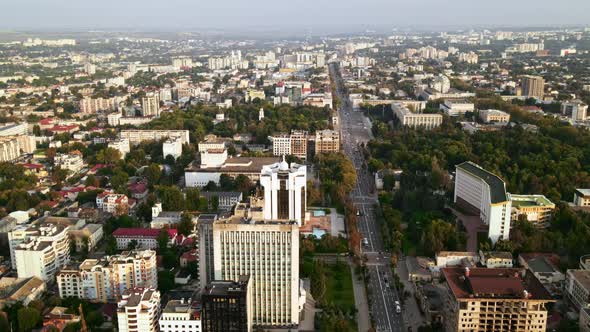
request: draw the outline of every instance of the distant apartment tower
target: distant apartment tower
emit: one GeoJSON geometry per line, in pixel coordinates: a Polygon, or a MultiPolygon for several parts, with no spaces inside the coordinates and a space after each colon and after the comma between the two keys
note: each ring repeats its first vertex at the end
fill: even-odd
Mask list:
{"type": "Polygon", "coordinates": [[[314,146],[315,144],[315,154],[324,153],[335,153],[340,151],[340,135],[338,131],[326,129],[327,130],[321,130],[316,132],[314,146]]]}
{"type": "Polygon", "coordinates": [[[243,275],[249,275],[252,291],[253,324],[256,326],[277,327],[291,326],[299,324],[299,226],[294,222],[260,221],[251,221],[238,218],[213,224],[214,267],[216,280],[228,280],[239,281],[243,275]]]}
{"type": "Polygon", "coordinates": [[[159,111],[160,107],[160,100],[159,93],[149,93],[145,96],[141,98],[142,114],[144,116],[153,116],[158,117],[160,113],[159,111]]]}
{"type": "Polygon", "coordinates": [[[202,323],[203,331],[212,332],[248,332],[252,331],[252,288],[248,276],[240,276],[237,281],[213,281],[206,286],[202,291],[201,295],[202,315],[202,323]]]}
{"type": "Polygon", "coordinates": [[[273,155],[277,156],[290,155],[291,153],[291,139],[290,135],[286,134],[282,134],[271,137],[273,153],[273,155]]]}
{"type": "Polygon", "coordinates": [[[199,275],[200,287],[204,288],[207,284],[215,279],[214,262],[213,253],[214,255],[213,242],[213,225],[217,218],[217,214],[202,214],[198,216],[197,222],[199,241],[199,275]]]}
{"type": "Polygon", "coordinates": [[[118,105],[118,98],[96,98],[86,97],[81,99],[79,103],[80,112],[86,114],[93,114],[99,111],[112,111],[117,109],[118,105]]]}
{"type": "Polygon", "coordinates": [[[291,143],[291,149],[290,154],[298,158],[303,159],[307,159],[308,135],[308,131],[293,130],[290,135],[291,143]]]}
{"type": "Polygon", "coordinates": [[[485,331],[506,332],[511,331],[534,332],[545,332],[548,315],[546,305],[555,301],[535,276],[529,272],[523,275],[524,270],[509,268],[457,268],[443,268],[442,273],[449,291],[449,295],[444,306],[444,316],[446,331],[470,332],[475,331],[485,331]]]}
{"type": "Polygon", "coordinates": [[[270,165],[263,166],[260,177],[260,181],[261,185],[264,189],[264,210],[263,212],[265,220],[292,220],[301,225],[305,219],[306,203],[306,166],[301,165],[294,163],[288,164],[283,158],[283,161],[270,165]]]}
{"type": "Polygon", "coordinates": [[[454,202],[459,205],[478,214],[482,222],[488,226],[488,236],[494,244],[500,239],[505,240],[509,238],[511,214],[511,202],[506,192],[506,187],[504,181],[496,175],[471,162],[465,162],[456,166],[454,202]]]}
{"type": "Polygon", "coordinates": [[[160,315],[160,292],[155,289],[149,288],[137,288],[126,291],[118,302],[117,307],[118,331],[121,332],[159,332],[158,320],[160,315]]]}
{"type": "Polygon", "coordinates": [[[544,77],[527,75],[522,77],[522,93],[524,96],[542,98],[544,95],[544,86],[545,82],[544,77]]]}

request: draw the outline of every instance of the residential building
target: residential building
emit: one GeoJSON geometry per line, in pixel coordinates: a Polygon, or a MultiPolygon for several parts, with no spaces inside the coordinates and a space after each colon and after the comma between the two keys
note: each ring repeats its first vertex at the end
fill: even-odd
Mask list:
{"type": "Polygon", "coordinates": [[[485,123],[499,122],[500,123],[508,123],[510,119],[510,115],[508,113],[498,110],[489,109],[487,110],[480,110],[479,112],[479,116],[481,120],[485,123]]]}
{"type": "Polygon", "coordinates": [[[466,100],[461,100],[445,99],[443,103],[441,103],[439,107],[446,115],[451,116],[456,116],[463,115],[468,112],[474,112],[475,108],[474,103],[466,100]]]}
{"type": "Polygon", "coordinates": [[[527,75],[522,77],[522,96],[541,98],[544,96],[544,86],[545,82],[544,77],[527,75]]]}
{"type": "Polygon", "coordinates": [[[172,137],[168,139],[163,143],[163,157],[165,158],[170,155],[171,156],[175,159],[178,159],[182,154],[182,143],[180,137],[172,137]]]}
{"type": "Polygon", "coordinates": [[[574,199],[573,204],[578,207],[586,207],[590,206],[590,189],[575,189],[574,195],[574,199]]]}
{"type": "Polygon", "coordinates": [[[77,252],[80,252],[85,249],[91,252],[102,239],[104,234],[102,224],[85,224],[82,228],[78,229],[72,229],[68,232],[73,242],[74,241],[77,252]]]}
{"type": "Polygon", "coordinates": [[[121,98],[94,98],[86,97],[81,99],[79,103],[80,112],[84,114],[95,114],[100,111],[113,111],[118,109],[118,104],[124,100],[121,98]]]}
{"type": "Polygon", "coordinates": [[[159,117],[160,113],[160,100],[159,93],[150,92],[145,95],[147,96],[142,97],[141,100],[142,112],[142,116],[150,116],[159,117]]]}
{"type": "Polygon", "coordinates": [[[8,123],[0,125],[0,137],[9,136],[14,136],[27,135],[28,133],[28,123],[26,122],[22,122],[18,123],[8,123]]]}
{"type": "Polygon", "coordinates": [[[121,159],[125,158],[126,154],[130,152],[130,144],[128,139],[123,138],[119,138],[112,141],[108,143],[108,147],[119,151],[121,155],[121,159]]]}
{"type": "Polygon", "coordinates": [[[252,284],[249,276],[241,276],[235,281],[213,281],[206,286],[201,293],[202,315],[202,325],[203,331],[212,332],[251,332],[252,328],[253,320],[252,316],[253,312],[252,284]]]}
{"type": "Polygon", "coordinates": [[[26,306],[33,301],[41,298],[47,289],[46,283],[41,279],[37,277],[32,277],[23,279],[11,277],[2,277],[0,280],[0,310],[6,306],[12,306],[18,303],[26,306]]]}
{"type": "MultiPolygon", "coordinates": [[[[122,250],[127,249],[131,243],[136,244],[137,248],[146,249],[158,249],[158,243],[157,238],[162,230],[158,229],[136,228],[122,228],[120,227],[111,234],[115,237],[117,244],[117,249],[122,250]]],[[[170,243],[174,241],[177,235],[177,229],[167,229],[169,239],[170,243]]]]}
{"type": "Polygon", "coordinates": [[[199,332],[203,331],[201,324],[201,314],[197,307],[198,303],[193,303],[189,298],[186,302],[184,298],[180,300],[169,300],[162,312],[162,313],[159,319],[159,324],[160,332],[183,332],[187,331],[194,332],[199,332]]]}
{"type": "Polygon", "coordinates": [[[478,165],[472,162],[465,162],[456,166],[455,184],[454,203],[478,215],[483,223],[488,226],[488,236],[494,244],[500,239],[507,240],[509,237],[511,213],[511,202],[506,192],[506,187],[504,182],[501,178],[494,174],[485,170],[478,165]]]}
{"type": "Polygon", "coordinates": [[[563,115],[570,116],[572,120],[576,122],[579,121],[586,121],[588,114],[588,105],[579,100],[572,100],[574,101],[563,102],[561,105],[561,112],[563,115]]]}
{"type": "Polygon", "coordinates": [[[559,260],[559,256],[554,254],[532,253],[523,253],[519,255],[518,260],[519,264],[533,273],[536,277],[552,295],[558,295],[562,293],[563,286],[565,279],[565,274],[560,271],[558,267],[559,260]]]}
{"type": "Polygon", "coordinates": [[[86,259],[80,265],[61,269],[56,277],[60,298],[74,297],[95,302],[105,303],[120,298],[125,291],[137,287],[158,288],[156,251],[150,250],[135,250],[133,251],[125,251],[118,255],[106,256],[99,259],[86,259]]]}
{"type": "Polygon", "coordinates": [[[293,130],[290,136],[291,143],[290,144],[290,154],[298,158],[303,159],[307,159],[308,135],[307,131],[293,130]]]}
{"type": "MultiPolygon", "coordinates": [[[[243,275],[249,275],[252,291],[253,324],[257,326],[277,327],[296,326],[299,322],[299,228],[296,222],[264,221],[246,220],[242,217],[238,217],[213,223],[214,272],[215,280],[228,280],[239,281],[243,275]]],[[[207,331],[207,313],[205,309],[203,319],[207,331]]]]}
{"type": "Polygon", "coordinates": [[[555,209],[555,204],[553,203],[543,195],[521,195],[509,194],[509,198],[511,202],[512,209],[511,214],[511,220],[516,221],[522,215],[526,216],[527,220],[538,226],[548,226],[555,209]]]}
{"type": "Polygon", "coordinates": [[[509,268],[513,267],[513,255],[509,252],[492,251],[484,252],[480,250],[479,252],[480,260],[480,264],[485,267],[490,268],[509,268]]]}
{"type": "Polygon", "coordinates": [[[287,134],[282,134],[280,135],[276,135],[272,137],[270,137],[271,143],[272,141],[273,155],[275,156],[279,156],[290,155],[291,153],[291,136],[287,134]]]}
{"type": "Polygon", "coordinates": [[[137,145],[144,141],[158,141],[163,139],[167,139],[173,137],[179,137],[182,144],[188,144],[190,143],[188,130],[123,130],[119,133],[121,138],[127,138],[132,145],[137,145]]]}
{"type": "Polygon", "coordinates": [[[590,307],[590,270],[571,270],[567,270],[565,282],[565,294],[567,297],[574,305],[577,309],[590,307]]]}
{"type": "Polygon", "coordinates": [[[469,267],[474,266],[479,262],[480,257],[478,253],[474,252],[465,252],[445,251],[441,251],[435,255],[436,265],[439,268],[453,267],[460,266],[465,266],[469,267]]]}
{"type": "Polygon", "coordinates": [[[441,125],[443,118],[441,114],[414,113],[400,103],[392,103],[392,109],[395,116],[399,121],[402,126],[407,126],[413,128],[417,128],[432,129],[437,127],[441,125]]]}
{"type": "MultiPolygon", "coordinates": [[[[97,209],[101,210],[107,213],[110,213],[114,215],[121,215],[128,214],[130,207],[130,201],[125,194],[117,194],[107,191],[105,191],[97,195],[96,200],[97,209]]],[[[132,204],[134,201],[132,199],[132,204]]]]}
{"type": "Polygon", "coordinates": [[[269,165],[264,166],[261,172],[260,179],[260,183],[264,190],[264,207],[263,211],[265,220],[291,220],[296,221],[300,226],[305,221],[306,201],[306,187],[307,183],[306,176],[306,166],[294,163],[288,164],[283,157],[283,161],[269,165]]]}
{"type": "Polygon", "coordinates": [[[180,222],[182,217],[182,211],[163,211],[161,202],[159,202],[154,204],[152,208],[152,220],[150,224],[150,228],[157,229],[172,228],[180,222]]]}
{"type": "Polygon", "coordinates": [[[259,99],[260,101],[264,101],[266,97],[265,94],[264,90],[248,89],[247,90],[245,94],[245,101],[247,102],[251,102],[255,100],[255,99],[259,99]]]}
{"type": "Polygon", "coordinates": [[[80,322],[80,316],[72,313],[67,313],[69,310],[69,308],[55,306],[48,312],[43,316],[43,329],[40,331],[50,331],[52,327],[57,329],[59,331],[63,331],[65,327],[69,324],[75,324],[80,322]]]}
{"type": "Polygon", "coordinates": [[[201,196],[206,198],[209,202],[210,207],[212,204],[212,200],[215,199],[217,200],[217,209],[220,211],[230,211],[237,204],[242,201],[243,196],[241,192],[210,192],[206,191],[200,193],[201,196]]]}
{"type": "Polygon", "coordinates": [[[160,292],[152,288],[134,288],[125,292],[117,304],[118,332],[159,332],[158,320],[160,315],[160,292]]]}
{"type": "Polygon", "coordinates": [[[303,105],[322,108],[327,107],[331,109],[333,108],[333,103],[331,94],[327,93],[316,93],[312,94],[309,94],[305,97],[303,101],[303,105]]]}
{"type": "Polygon", "coordinates": [[[69,171],[73,174],[77,173],[84,168],[84,164],[83,157],[81,151],[75,150],[67,154],[57,153],[54,159],[54,164],[58,167],[69,171]]]}
{"type": "Polygon", "coordinates": [[[507,268],[494,269],[490,268],[462,268],[446,268],[442,270],[449,294],[445,308],[444,323],[447,331],[489,331],[502,332],[506,331],[545,332],[547,323],[547,304],[555,301],[531,272],[523,274],[523,270],[507,268]]]}
{"type": "Polygon", "coordinates": [[[19,278],[28,278],[34,276],[46,281],[52,280],[54,275],[58,269],[68,264],[70,260],[70,243],[68,233],[70,227],[58,224],[40,223],[33,225],[24,225],[15,229],[8,233],[8,238],[11,256],[12,267],[17,270],[19,278]]]}
{"type": "Polygon", "coordinates": [[[36,141],[34,136],[20,135],[15,136],[0,136],[0,162],[11,162],[16,160],[24,154],[30,154],[34,152],[36,148],[36,141]]]}
{"type": "Polygon", "coordinates": [[[338,131],[326,129],[327,130],[322,130],[316,131],[315,138],[315,154],[326,153],[336,153],[340,151],[340,135],[338,131]]]}

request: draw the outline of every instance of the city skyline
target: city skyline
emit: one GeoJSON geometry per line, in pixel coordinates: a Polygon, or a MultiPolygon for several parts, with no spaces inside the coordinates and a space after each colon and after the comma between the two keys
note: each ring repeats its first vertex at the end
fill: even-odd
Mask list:
{"type": "Polygon", "coordinates": [[[110,0],[92,3],[63,0],[48,2],[37,0],[27,0],[5,4],[0,17],[0,30],[92,30],[96,29],[119,30],[144,30],[189,31],[197,29],[220,30],[224,32],[236,32],[283,33],[311,29],[321,33],[340,33],[371,29],[416,28],[490,26],[542,26],[581,25],[586,23],[584,13],[590,10],[590,2],[576,0],[569,6],[555,6],[553,2],[527,0],[515,2],[505,0],[487,3],[460,0],[449,3],[432,0],[413,2],[375,0],[364,2],[358,10],[352,1],[336,2],[325,0],[315,1],[312,6],[287,6],[268,0],[257,0],[249,2],[231,0],[220,3],[213,2],[196,4],[181,0],[173,0],[166,2],[143,2],[136,0],[117,2],[110,0]],[[534,7],[534,15],[522,16],[523,12],[531,11],[534,7]]]}

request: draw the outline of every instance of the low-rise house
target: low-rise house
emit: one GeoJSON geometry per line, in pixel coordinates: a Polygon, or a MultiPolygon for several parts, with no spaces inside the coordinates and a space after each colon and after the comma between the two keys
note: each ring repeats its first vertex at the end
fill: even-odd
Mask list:
{"type": "Polygon", "coordinates": [[[543,195],[520,195],[510,194],[509,197],[512,203],[511,218],[513,221],[518,220],[520,216],[524,215],[528,220],[537,226],[544,227],[548,226],[555,208],[555,204],[553,203],[543,195]]]}
{"type": "Polygon", "coordinates": [[[178,224],[181,220],[182,216],[182,212],[178,211],[162,211],[162,203],[156,203],[152,208],[152,220],[150,224],[150,227],[155,229],[170,228],[178,224]]]}
{"type": "Polygon", "coordinates": [[[97,195],[96,200],[97,208],[107,213],[110,213],[114,215],[121,215],[128,214],[131,209],[135,206],[135,199],[129,199],[126,195],[113,193],[113,192],[106,191],[97,195]]]}
{"type": "Polygon", "coordinates": [[[35,277],[21,279],[21,278],[4,277],[0,279],[0,309],[6,306],[10,306],[19,303],[26,305],[35,300],[41,298],[42,294],[46,291],[46,284],[42,279],[35,277]]]}
{"type": "Polygon", "coordinates": [[[243,198],[243,194],[240,192],[201,192],[201,196],[205,197],[208,201],[209,207],[212,207],[213,203],[213,199],[217,201],[217,209],[220,211],[228,211],[232,210],[234,206],[241,202],[243,198]]]}
{"type": "Polygon", "coordinates": [[[64,307],[60,307],[56,306],[44,315],[43,320],[43,327],[42,331],[50,331],[53,327],[61,331],[69,324],[76,323],[80,321],[80,316],[73,314],[67,313],[68,308],[64,307]]]}
{"type": "Polygon", "coordinates": [[[102,239],[104,234],[103,231],[103,226],[100,224],[87,224],[80,229],[74,230],[70,230],[69,233],[75,244],[77,252],[83,251],[85,246],[87,246],[86,250],[90,252],[93,251],[96,246],[102,239]]]}
{"type": "Polygon", "coordinates": [[[435,257],[436,263],[437,268],[453,267],[458,266],[469,267],[474,266],[478,263],[480,258],[477,252],[444,251],[438,252],[435,257]]]}
{"type": "Polygon", "coordinates": [[[434,267],[434,263],[432,259],[425,257],[420,257],[406,256],[406,265],[408,272],[408,280],[413,282],[417,282],[421,281],[424,282],[428,282],[432,281],[432,268],[434,267]]]}
{"type": "Polygon", "coordinates": [[[556,267],[559,263],[559,257],[554,254],[530,253],[519,254],[518,261],[521,266],[531,271],[535,276],[551,294],[556,295],[560,294],[563,288],[563,284],[565,280],[565,275],[556,267]]]}
{"type": "Polygon", "coordinates": [[[168,234],[170,243],[174,242],[177,235],[177,229],[172,229],[162,230],[158,229],[136,228],[119,228],[111,234],[115,237],[117,244],[117,249],[122,250],[127,249],[132,241],[135,241],[137,248],[144,249],[158,249],[158,243],[157,239],[161,231],[166,231],[168,234]]]}
{"type": "Polygon", "coordinates": [[[504,252],[496,251],[484,252],[480,250],[479,252],[481,265],[488,268],[509,268],[513,267],[513,258],[511,252],[504,252]]]}

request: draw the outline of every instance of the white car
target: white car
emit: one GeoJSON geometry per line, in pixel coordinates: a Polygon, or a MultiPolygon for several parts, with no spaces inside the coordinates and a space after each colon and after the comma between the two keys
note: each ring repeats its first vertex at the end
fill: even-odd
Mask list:
{"type": "Polygon", "coordinates": [[[401,312],[401,308],[398,304],[396,307],[396,313],[400,314],[401,312]]]}

